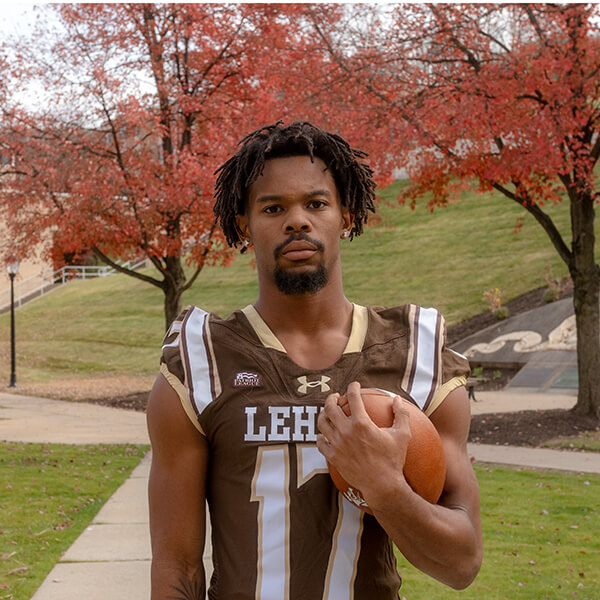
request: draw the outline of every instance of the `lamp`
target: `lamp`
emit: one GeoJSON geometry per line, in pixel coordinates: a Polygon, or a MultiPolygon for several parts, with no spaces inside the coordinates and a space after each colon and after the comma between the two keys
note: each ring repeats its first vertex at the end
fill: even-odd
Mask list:
{"type": "Polygon", "coordinates": [[[14,302],[14,279],[18,272],[19,268],[19,262],[13,255],[7,260],[6,265],[7,271],[10,279],[11,289],[11,370],[9,387],[13,388],[16,387],[16,369],[15,336],[14,302]]]}

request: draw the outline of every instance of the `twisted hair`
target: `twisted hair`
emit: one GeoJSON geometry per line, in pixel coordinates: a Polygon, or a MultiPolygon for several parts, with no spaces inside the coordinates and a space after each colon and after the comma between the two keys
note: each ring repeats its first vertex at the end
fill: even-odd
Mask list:
{"type": "Polygon", "coordinates": [[[297,121],[287,127],[280,121],[252,132],[239,142],[237,152],[216,170],[215,202],[213,210],[229,245],[235,247],[241,242],[241,234],[236,221],[236,215],[244,213],[249,188],[263,172],[265,161],[272,158],[308,155],[313,161],[316,156],[323,161],[333,176],[343,206],[348,207],[353,219],[353,226],[349,236],[360,235],[367,220],[369,211],[375,212],[375,185],[372,168],[360,160],[368,156],[365,152],[353,148],[340,136],[325,131],[305,121],[297,121]]]}

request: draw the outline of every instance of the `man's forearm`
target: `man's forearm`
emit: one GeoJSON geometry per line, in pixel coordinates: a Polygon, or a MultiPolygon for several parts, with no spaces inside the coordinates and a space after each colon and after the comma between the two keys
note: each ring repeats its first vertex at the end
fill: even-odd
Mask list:
{"type": "Polygon", "coordinates": [[[196,568],[185,569],[185,568],[162,563],[158,561],[153,561],[152,565],[151,584],[151,600],[205,600],[206,590],[204,569],[202,564],[196,568]]]}
{"type": "Polygon", "coordinates": [[[375,516],[407,560],[417,568],[422,571],[455,589],[462,589],[468,586],[476,576],[481,563],[481,553],[478,530],[464,508],[430,504],[406,487],[394,499],[378,508],[372,506],[375,516]]]}

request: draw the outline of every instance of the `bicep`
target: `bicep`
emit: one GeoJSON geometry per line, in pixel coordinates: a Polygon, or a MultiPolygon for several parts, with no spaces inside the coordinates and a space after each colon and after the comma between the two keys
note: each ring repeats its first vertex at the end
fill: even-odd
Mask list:
{"type": "Polygon", "coordinates": [[[164,377],[160,374],[149,397],[147,414],[148,428],[152,445],[152,462],[149,481],[150,528],[153,559],[160,562],[175,562],[184,565],[192,565],[201,563],[205,537],[205,517],[206,480],[209,457],[209,448],[207,440],[193,425],[186,414],[176,393],[164,377]]]}

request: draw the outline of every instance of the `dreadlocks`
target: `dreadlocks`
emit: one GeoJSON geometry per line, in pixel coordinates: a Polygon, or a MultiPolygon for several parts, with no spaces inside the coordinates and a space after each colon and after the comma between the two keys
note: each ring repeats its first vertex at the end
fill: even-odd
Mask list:
{"type": "Polygon", "coordinates": [[[348,207],[353,218],[351,237],[361,234],[369,212],[374,212],[375,186],[372,169],[366,164],[358,161],[368,155],[364,152],[353,148],[339,136],[325,131],[307,122],[298,121],[286,126],[280,121],[250,133],[240,141],[238,151],[215,172],[218,176],[216,182],[214,212],[230,246],[236,247],[241,241],[240,234],[236,221],[236,215],[245,213],[245,202],[249,188],[263,172],[265,161],[272,158],[309,155],[312,161],[316,156],[324,162],[334,178],[343,205],[348,207]]]}

